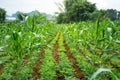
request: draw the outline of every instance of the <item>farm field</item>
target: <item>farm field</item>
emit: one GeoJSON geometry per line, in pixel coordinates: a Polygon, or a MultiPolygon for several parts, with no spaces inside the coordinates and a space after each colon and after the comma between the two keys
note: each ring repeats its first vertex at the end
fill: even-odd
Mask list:
{"type": "Polygon", "coordinates": [[[107,19],[102,21],[97,20],[96,22],[83,22],[67,24],[57,24],[50,22],[41,22],[40,24],[34,23],[31,22],[33,21],[29,18],[25,22],[21,23],[10,23],[0,24],[0,80],[120,80],[120,26],[120,21],[115,21],[113,22],[107,19]]]}

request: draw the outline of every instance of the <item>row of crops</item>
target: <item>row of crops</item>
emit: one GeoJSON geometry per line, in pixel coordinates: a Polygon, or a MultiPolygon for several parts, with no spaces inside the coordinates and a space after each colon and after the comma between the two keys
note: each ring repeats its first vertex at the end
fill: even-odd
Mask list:
{"type": "Polygon", "coordinates": [[[21,23],[8,23],[0,24],[0,79],[3,80],[34,80],[38,79],[43,80],[119,80],[120,78],[120,25],[120,21],[111,22],[110,20],[103,20],[101,23],[98,19],[96,22],[84,22],[68,24],[57,24],[49,22],[33,23],[31,18],[28,18],[25,22],[21,23]]]}
{"type": "Polygon", "coordinates": [[[114,80],[118,80],[120,79],[119,75],[120,77],[120,37],[119,39],[120,34],[120,30],[119,21],[114,22],[108,21],[110,20],[106,20],[102,22],[96,21],[96,23],[92,24],[91,23],[91,22],[86,23],[86,22],[77,23],[70,25],[66,25],[70,27],[63,27],[65,31],[64,34],[67,43],[69,47],[71,52],[76,59],[78,63],[79,68],[80,67],[87,79],[94,79],[96,75],[97,78],[94,80],[107,80],[111,79],[114,80]],[[99,71],[101,74],[98,75],[99,71]],[[94,73],[94,75],[90,76],[94,73]],[[98,72],[95,71],[99,70],[98,71],[98,72]],[[107,70],[108,69],[110,70],[107,70]]]}

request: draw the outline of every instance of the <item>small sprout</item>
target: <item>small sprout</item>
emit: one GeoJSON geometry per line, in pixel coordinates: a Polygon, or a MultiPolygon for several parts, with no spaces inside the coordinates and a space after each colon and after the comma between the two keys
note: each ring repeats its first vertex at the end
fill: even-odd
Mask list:
{"type": "Polygon", "coordinates": [[[111,41],[113,39],[111,35],[110,38],[111,41]]]}
{"type": "Polygon", "coordinates": [[[82,29],[79,34],[80,35],[82,35],[83,31],[82,29]]]}
{"type": "Polygon", "coordinates": [[[40,37],[38,34],[34,33],[32,34],[34,34],[36,38],[40,37]]]}
{"type": "Polygon", "coordinates": [[[21,37],[22,33],[22,32],[18,32],[18,33],[21,37]]]}
{"type": "Polygon", "coordinates": [[[120,40],[116,40],[115,42],[119,44],[120,44],[120,40]]]}
{"type": "Polygon", "coordinates": [[[0,51],[4,50],[2,48],[4,47],[0,47],[0,51]]]}
{"type": "Polygon", "coordinates": [[[5,40],[8,40],[10,37],[10,35],[6,35],[5,38],[5,40]]]}
{"type": "Polygon", "coordinates": [[[107,30],[109,32],[113,31],[112,30],[112,28],[108,27],[107,30]]]}
{"type": "Polygon", "coordinates": [[[0,61],[0,66],[2,63],[2,61],[0,61]]]}

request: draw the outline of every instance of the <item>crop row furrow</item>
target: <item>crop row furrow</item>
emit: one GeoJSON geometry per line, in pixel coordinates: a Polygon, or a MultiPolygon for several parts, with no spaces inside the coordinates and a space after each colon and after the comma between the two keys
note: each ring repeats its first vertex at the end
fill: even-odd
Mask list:
{"type": "Polygon", "coordinates": [[[63,35],[61,32],[60,38],[58,44],[59,42],[59,57],[60,61],[58,67],[58,68],[60,72],[60,76],[64,78],[62,79],[69,80],[80,80],[78,79],[80,78],[76,77],[75,72],[75,70],[73,66],[74,66],[73,62],[72,64],[68,57],[66,51],[66,49],[65,49],[63,41],[65,41],[63,39],[63,35]]]}
{"type": "Polygon", "coordinates": [[[81,70],[78,66],[78,63],[74,57],[73,57],[71,52],[70,51],[68,46],[64,40],[64,48],[65,46],[67,56],[70,61],[73,65],[73,67],[75,71],[75,76],[81,80],[84,80],[84,76],[81,70]]]}
{"type": "Polygon", "coordinates": [[[107,60],[107,57],[105,60],[104,57],[100,57],[99,53],[100,55],[101,52],[100,51],[93,54],[95,55],[93,55],[92,51],[88,50],[90,49],[85,49],[88,51],[89,55],[89,58],[90,56],[92,60],[93,58],[91,57],[96,57],[96,59],[98,63],[95,63],[96,67],[98,65],[99,67],[100,64],[104,66],[110,66],[108,67],[113,68],[117,71],[120,72],[120,68],[111,63],[111,61],[109,61],[109,56],[107,60]],[[98,62],[98,61],[102,61],[103,62],[98,62]]]}
{"type": "MultiPolygon", "coordinates": [[[[118,73],[119,69],[114,67],[114,65],[113,65],[109,62],[107,61],[106,63],[106,57],[105,59],[99,56],[97,55],[99,54],[94,53],[90,53],[92,52],[87,49],[83,48],[82,47],[83,54],[84,52],[84,57],[86,57],[87,55],[88,59],[91,59],[89,60],[93,63],[93,67],[94,65],[96,69],[99,69],[101,67],[105,68],[109,68],[110,69],[116,73],[118,73]]],[[[111,78],[111,75],[106,74],[108,77],[105,78],[109,79],[111,78]]],[[[115,74],[118,76],[119,76],[119,74],[115,74]]],[[[103,76],[105,76],[104,74],[103,76]]]]}
{"type": "Polygon", "coordinates": [[[47,45],[48,48],[46,50],[44,54],[44,58],[42,59],[41,60],[42,64],[40,70],[39,69],[40,75],[40,80],[55,80],[57,76],[56,75],[56,67],[55,60],[52,53],[53,53],[52,50],[54,50],[54,46],[58,38],[59,34],[59,32],[54,39],[53,39],[49,45],[47,45]]]}
{"type": "MultiPolygon", "coordinates": [[[[59,61],[60,63],[59,58],[58,52],[59,46],[58,42],[60,37],[60,33],[58,37],[58,38],[54,46],[53,54],[54,60],[55,58],[56,65],[59,65],[59,61]]],[[[56,69],[56,73],[57,77],[56,80],[64,80],[64,77],[62,76],[60,76],[60,70],[56,69]]]]}

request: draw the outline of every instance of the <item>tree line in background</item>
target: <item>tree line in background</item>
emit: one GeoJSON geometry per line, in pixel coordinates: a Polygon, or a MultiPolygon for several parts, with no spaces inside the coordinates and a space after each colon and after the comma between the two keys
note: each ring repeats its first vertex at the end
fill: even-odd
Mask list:
{"type": "Polygon", "coordinates": [[[61,4],[57,4],[61,12],[57,14],[56,20],[57,18],[57,23],[64,23],[77,22],[82,21],[93,20],[93,21],[97,19],[99,15],[101,18],[101,19],[106,18],[110,18],[111,20],[115,20],[120,19],[120,11],[115,10],[117,9],[112,9],[102,10],[104,9],[99,10],[96,8],[96,4],[94,4],[86,0],[64,0],[63,5],[61,4]]]}
{"type": "Polygon", "coordinates": [[[0,8],[0,23],[1,23],[5,21],[6,11],[4,9],[0,8]]]}
{"type": "Polygon", "coordinates": [[[12,21],[17,22],[25,21],[28,17],[27,16],[29,16],[29,18],[32,18],[34,22],[35,19],[37,21],[38,24],[40,22],[38,21],[37,20],[38,20],[44,17],[44,21],[43,19],[44,22],[50,15],[48,15],[44,13],[40,13],[39,11],[35,10],[28,13],[20,12],[22,11],[17,11],[16,13],[12,14],[12,18],[13,17],[17,18],[14,20],[9,21],[11,20],[7,20],[5,19],[6,15],[6,11],[4,9],[0,8],[0,21],[1,23],[6,21],[7,22],[11,21],[10,22],[12,21]],[[4,13],[4,14],[3,15],[3,13],[4,13]]]}
{"type": "MultiPolygon", "coordinates": [[[[86,0],[64,0],[63,5],[61,4],[57,4],[61,12],[57,14],[57,16],[55,18],[58,24],[59,23],[68,23],[75,22],[84,21],[91,20],[95,21],[98,17],[99,15],[101,19],[108,18],[110,18],[112,20],[120,20],[120,11],[115,10],[117,9],[112,9],[102,10],[104,9],[99,10],[96,8],[96,4],[90,2],[86,0]]],[[[17,14],[16,12],[16,20],[21,21],[25,20],[25,18],[28,14],[22,12],[18,12],[17,14]]],[[[0,22],[4,22],[5,20],[6,15],[6,11],[4,9],[0,8],[0,22]]],[[[41,14],[37,11],[35,11],[35,14],[37,14],[37,16],[41,16],[41,14]]]]}

